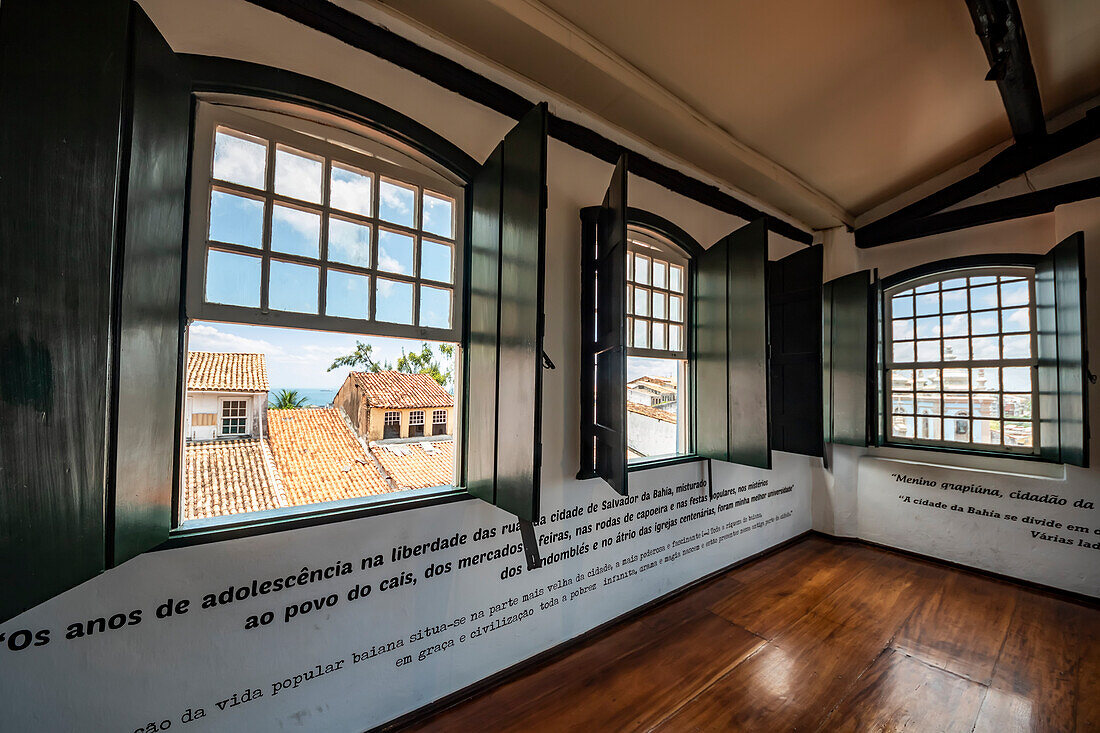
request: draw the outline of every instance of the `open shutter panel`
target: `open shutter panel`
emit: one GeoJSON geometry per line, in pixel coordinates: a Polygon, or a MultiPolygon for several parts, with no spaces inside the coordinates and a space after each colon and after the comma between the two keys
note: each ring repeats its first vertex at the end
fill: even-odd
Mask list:
{"type": "Polygon", "coordinates": [[[1088,372],[1085,315],[1084,239],[1080,231],[1064,240],[1042,258],[1036,268],[1036,303],[1039,365],[1038,371],[1040,434],[1040,450],[1042,457],[1048,460],[1080,466],[1088,466],[1088,430],[1087,397],[1088,372]]]}
{"type": "Polygon", "coordinates": [[[136,4],[132,6],[132,75],[131,84],[132,120],[122,255],[117,396],[117,435],[115,445],[113,542],[108,547],[108,565],[117,565],[167,540],[172,518],[173,482],[179,443],[177,411],[180,391],[179,369],[181,345],[180,290],[190,124],[190,84],[181,63],[145,13],[136,4]]]}
{"type": "Polygon", "coordinates": [[[823,291],[823,361],[824,438],[826,442],[862,446],[868,445],[869,429],[869,396],[871,383],[869,341],[871,315],[871,289],[869,284],[870,272],[864,270],[827,282],[823,291]]]}
{"type": "Polygon", "coordinates": [[[626,496],[628,488],[626,444],[626,313],[627,195],[628,162],[625,152],[619,159],[603,202],[597,229],[596,282],[596,399],[594,432],[596,441],[596,472],[618,493],[626,496]]]}
{"type": "Polygon", "coordinates": [[[694,289],[694,340],[693,369],[695,385],[696,425],[695,448],[697,454],[705,458],[728,461],[730,457],[729,433],[731,384],[728,357],[730,345],[728,293],[729,279],[728,237],[718,242],[698,256],[694,289]]]}
{"type": "Polygon", "coordinates": [[[466,370],[466,487],[472,494],[529,522],[538,519],[541,448],[541,379],[543,275],[545,254],[546,107],[543,103],[527,114],[495,149],[471,182],[471,247],[469,281],[469,342],[466,370]]]}

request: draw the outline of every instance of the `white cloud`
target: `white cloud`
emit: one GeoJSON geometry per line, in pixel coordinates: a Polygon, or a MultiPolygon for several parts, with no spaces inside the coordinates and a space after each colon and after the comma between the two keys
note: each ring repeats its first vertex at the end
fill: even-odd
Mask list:
{"type": "Polygon", "coordinates": [[[320,203],[322,166],[320,161],[310,159],[282,150],[276,150],[276,176],[275,187],[277,192],[289,196],[303,200],[320,203]]]}
{"type": "Polygon", "coordinates": [[[190,327],[188,333],[188,348],[192,351],[206,351],[236,353],[263,353],[270,356],[282,353],[282,349],[266,341],[249,338],[221,331],[214,326],[198,323],[190,327]]]}
{"type": "Polygon", "coordinates": [[[257,188],[264,189],[264,177],[266,161],[266,146],[223,133],[218,133],[215,147],[214,164],[214,176],[219,179],[239,183],[257,188]]]}
{"type": "Polygon", "coordinates": [[[275,223],[284,223],[313,245],[319,241],[320,219],[319,215],[301,210],[280,205],[274,208],[273,215],[275,223]]]}

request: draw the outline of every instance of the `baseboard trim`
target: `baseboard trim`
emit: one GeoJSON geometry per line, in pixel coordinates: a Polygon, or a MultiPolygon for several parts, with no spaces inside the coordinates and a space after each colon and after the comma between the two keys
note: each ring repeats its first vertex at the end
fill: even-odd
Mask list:
{"type": "Polygon", "coordinates": [[[814,530],[808,530],[777,544],[718,569],[565,641],[428,704],[369,730],[366,733],[390,733],[424,720],[492,689],[520,675],[534,667],[550,663],[579,645],[596,638],[618,625],[678,597],[702,584],[735,568],[777,552],[814,534],[814,530]]]}
{"type": "Polygon", "coordinates": [[[1067,601],[1093,608],[1100,608],[1100,598],[1031,581],[912,551],[860,538],[835,536],[816,530],[812,530],[807,534],[835,543],[849,543],[861,545],[948,567],[975,575],[1022,587],[1067,601]]]}

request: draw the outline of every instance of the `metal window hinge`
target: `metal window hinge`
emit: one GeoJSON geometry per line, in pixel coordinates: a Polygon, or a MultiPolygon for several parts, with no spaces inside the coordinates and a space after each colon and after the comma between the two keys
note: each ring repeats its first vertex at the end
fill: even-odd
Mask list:
{"type": "Polygon", "coordinates": [[[543,350],[542,355],[543,368],[553,370],[557,369],[555,365],[548,355],[543,350]]]}

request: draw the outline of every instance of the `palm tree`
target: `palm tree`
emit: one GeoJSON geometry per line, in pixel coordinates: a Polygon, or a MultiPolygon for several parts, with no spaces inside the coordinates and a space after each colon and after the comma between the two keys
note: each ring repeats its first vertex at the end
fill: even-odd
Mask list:
{"type": "Polygon", "coordinates": [[[275,393],[269,403],[270,409],[297,409],[305,407],[309,400],[304,396],[300,396],[296,390],[288,389],[282,389],[275,393]]]}

